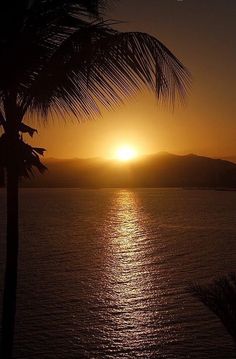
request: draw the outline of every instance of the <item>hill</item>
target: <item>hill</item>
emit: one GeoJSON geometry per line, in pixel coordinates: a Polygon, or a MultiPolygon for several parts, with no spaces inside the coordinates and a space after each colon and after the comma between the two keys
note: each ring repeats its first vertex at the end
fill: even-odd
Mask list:
{"type": "Polygon", "coordinates": [[[134,161],[125,163],[112,160],[92,159],[49,160],[45,161],[49,170],[43,175],[37,175],[31,180],[22,180],[22,186],[27,187],[91,187],[95,188],[106,187],[236,187],[236,164],[228,161],[199,156],[192,154],[182,156],[165,153],[158,153],[158,154],[146,156],[134,161]]]}

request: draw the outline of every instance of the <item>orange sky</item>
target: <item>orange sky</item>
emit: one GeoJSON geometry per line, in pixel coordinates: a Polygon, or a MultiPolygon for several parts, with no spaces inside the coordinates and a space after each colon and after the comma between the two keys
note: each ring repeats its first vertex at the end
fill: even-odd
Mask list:
{"type": "Polygon", "coordinates": [[[112,157],[122,144],[128,144],[135,147],[139,154],[146,154],[161,151],[166,151],[178,154],[194,153],[216,157],[227,157],[236,156],[236,97],[235,93],[236,73],[235,67],[236,59],[235,39],[236,27],[236,0],[185,0],[181,1],[173,0],[120,0],[119,5],[109,10],[108,17],[128,21],[120,27],[125,30],[134,30],[148,32],[157,37],[169,47],[183,62],[190,70],[194,78],[192,92],[185,107],[174,111],[159,108],[153,95],[144,90],[134,100],[127,100],[125,105],[120,106],[109,112],[103,112],[103,117],[96,120],[80,124],[65,123],[60,118],[52,124],[38,127],[39,135],[34,138],[33,145],[47,147],[47,157],[65,158],[82,157],[112,157]]]}

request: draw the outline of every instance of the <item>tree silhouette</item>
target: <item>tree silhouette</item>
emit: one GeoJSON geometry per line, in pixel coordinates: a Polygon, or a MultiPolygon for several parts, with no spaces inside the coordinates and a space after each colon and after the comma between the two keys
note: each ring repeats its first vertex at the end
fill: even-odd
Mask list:
{"type": "Polygon", "coordinates": [[[191,287],[192,293],[208,308],[217,316],[233,339],[236,344],[236,273],[231,273],[226,276],[221,277],[215,280],[211,283],[207,285],[195,285],[191,287]]]}
{"type": "Polygon", "coordinates": [[[180,101],[185,95],[189,82],[189,73],[173,54],[157,39],[144,33],[132,32],[127,33],[112,30],[113,21],[104,21],[102,14],[108,1],[102,0],[3,0],[1,4],[0,21],[0,123],[2,130],[0,141],[0,168],[1,182],[6,181],[7,203],[7,218],[6,263],[3,302],[1,353],[1,359],[11,358],[15,317],[16,302],[18,244],[18,184],[20,176],[30,176],[35,168],[42,172],[47,168],[39,161],[44,152],[44,148],[34,148],[24,141],[23,134],[32,135],[37,131],[24,123],[25,119],[29,119],[36,115],[40,119],[46,120],[50,115],[64,117],[71,114],[79,119],[83,117],[89,118],[99,114],[99,103],[108,108],[117,103],[121,102],[123,98],[145,85],[154,90],[158,98],[168,102],[174,102],[177,97],[180,101]]]}

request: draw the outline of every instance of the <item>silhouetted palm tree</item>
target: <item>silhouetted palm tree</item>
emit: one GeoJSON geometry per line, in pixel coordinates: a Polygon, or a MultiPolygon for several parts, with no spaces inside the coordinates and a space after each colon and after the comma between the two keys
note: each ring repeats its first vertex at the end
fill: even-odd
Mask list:
{"type": "Polygon", "coordinates": [[[192,286],[191,289],[192,293],[205,305],[214,313],[216,314],[223,324],[228,332],[232,337],[236,344],[236,273],[231,273],[227,276],[221,277],[217,279],[210,284],[205,286],[197,285],[192,286]]]}
{"type": "Polygon", "coordinates": [[[64,116],[69,112],[78,118],[94,116],[99,113],[99,103],[108,108],[145,84],[155,91],[160,99],[173,102],[177,96],[181,99],[185,95],[189,80],[188,72],[172,53],[158,40],[143,33],[124,33],[113,30],[110,23],[102,19],[101,12],[107,1],[97,0],[3,0],[1,4],[0,19],[0,123],[3,133],[0,139],[0,163],[2,178],[6,173],[7,203],[7,246],[2,325],[1,358],[11,358],[16,302],[18,243],[18,181],[20,176],[30,176],[35,166],[42,173],[45,169],[39,158],[45,150],[41,148],[34,148],[24,142],[22,134],[27,133],[32,136],[36,130],[26,125],[23,121],[36,114],[39,119],[47,118],[48,114],[64,116]]]}

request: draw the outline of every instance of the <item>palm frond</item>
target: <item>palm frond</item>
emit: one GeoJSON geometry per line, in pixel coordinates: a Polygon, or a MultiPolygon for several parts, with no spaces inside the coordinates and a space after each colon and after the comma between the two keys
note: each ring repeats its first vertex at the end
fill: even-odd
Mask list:
{"type": "Polygon", "coordinates": [[[195,296],[218,317],[225,327],[228,332],[233,338],[236,343],[236,273],[232,273],[227,276],[222,277],[216,280],[209,285],[206,286],[194,285],[191,287],[191,291],[193,294],[195,296]]]}
{"type": "MultiPolygon", "coordinates": [[[[18,171],[18,175],[22,177],[30,178],[34,173],[34,169],[37,169],[40,173],[44,173],[47,168],[41,163],[39,155],[43,155],[45,150],[46,149],[40,148],[35,148],[26,143],[20,138],[18,140],[16,158],[18,171]]],[[[0,182],[3,182],[3,171],[7,166],[9,162],[8,155],[8,146],[7,137],[4,133],[0,138],[0,182]]]]}
{"type": "Polygon", "coordinates": [[[3,1],[0,13],[0,97],[3,89],[5,91],[17,84],[19,89],[27,85],[34,80],[35,76],[45,63],[51,57],[55,50],[60,46],[61,42],[77,29],[81,27],[84,22],[95,21],[86,19],[90,16],[98,17],[99,11],[106,1],[92,0],[40,0],[3,1]]]}
{"type": "Polygon", "coordinates": [[[113,30],[110,24],[99,19],[100,9],[110,1],[99,0],[25,0],[21,3],[16,2],[11,13],[9,9],[4,12],[5,18],[0,15],[3,22],[16,17],[15,25],[10,29],[8,24],[5,29],[0,26],[0,109],[6,100],[6,94],[12,91],[16,93],[18,111],[22,120],[26,112],[30,113],[34,112],[44,116],[53,111],[58,114],[71,113],[80,118],[87,118],[99,114],[99,103],[108,108],[117,103],[122,102],[125,97],[137,91],[145,85],[155,92],[159,100],[171,103],[183,100],[188,90],[190,82],[190,76],[187,70],[181,63],[162,43],[153,37],[143,33],[133,32],[124,33],[113,30]]]}
{"type": "Polygon", "coordinates": [[[26,125],[22,122],[21,124],[20,122],[19,128],[19,132],[23,133],[27,133],[31,136],[29,137],[33,137],[34,133],[38,133],[37,129],[31,127],[27,125],[26,125]]]}
{"type": "Polygon", "coordinates": [[[31,87],[24,89],[23,97],[32,112],[36,110],[45,116],[51,107],[58,111],[72,112],[77,116],[90,116],[99,112],[98,102],[109,108],[144,85],[155,91],[159,100],[163,100],[170,103],[184,99],[190,84],[190,74],[177,58],[159,41],[153,37],[143,33],[132,32],[124,33],[116,32],[102,23],[86,26],[85,24],[67,38],[58,48],[36,77],[31,87]]]}

